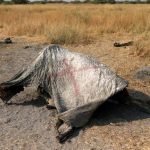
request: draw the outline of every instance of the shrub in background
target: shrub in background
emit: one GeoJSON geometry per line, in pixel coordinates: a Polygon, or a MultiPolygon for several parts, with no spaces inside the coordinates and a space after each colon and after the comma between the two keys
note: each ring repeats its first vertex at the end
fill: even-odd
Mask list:
{"type": "Polygon", "coordinates": [[[4,0],[0,0],[0,4],[4,2],[4,0]]]}
{"type": "Polygon", "coordinates": [[[12,0],[13,3],[18,4],[25,4],[29,2],[28,0],[12,0]]]}

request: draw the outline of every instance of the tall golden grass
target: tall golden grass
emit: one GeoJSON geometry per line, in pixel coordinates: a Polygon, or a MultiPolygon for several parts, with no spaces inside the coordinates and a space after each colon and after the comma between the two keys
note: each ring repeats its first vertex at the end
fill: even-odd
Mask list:
{"type": "Polygon", "coordinates": [[[133,5],[119,4],[113,5],[107,4],[103,5],[89,4],[49,4],[45,5],[0,5],[0,35],[1,37],[5,35],[9,36],[13,36],[44,37],[52,43],[67,44],[80,44],[89,43],[97,40],[104,34],[114,34],[118,33],[129,34],[133,35],[144,34],[148,35],[150,30],[150,5],[133,5]]]}

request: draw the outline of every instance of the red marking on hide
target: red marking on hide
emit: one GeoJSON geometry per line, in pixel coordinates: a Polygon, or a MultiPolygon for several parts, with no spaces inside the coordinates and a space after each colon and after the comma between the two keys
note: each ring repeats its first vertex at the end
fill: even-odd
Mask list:
{"type": "MultiPolygon", "coordinates": [[[[74,70],[76,69],[72,67],[74,66],[69,65],[67,61],[69,60],[66,59],[62,59],[64,60],[59,62],[62,63],[62,61],[64,65],[65,63],[65,69],[61,70],[63,71],[58,72],[55,74],[54,75],[59,76],[63,76],[67,75],[65,74],[70,75],[72,83],[73,83],[74,91],[75,96],[79,96],[80,94],[79,86],[78,86],[75,78],[75,74],[76,72],[80,72],[92,69],[96,69],[99,67],[94,66],[88,67],[90,66],[83,67],[76,70],[74,70]]],[[[50,75],[51,77],[51,74],[50,75]]]]}

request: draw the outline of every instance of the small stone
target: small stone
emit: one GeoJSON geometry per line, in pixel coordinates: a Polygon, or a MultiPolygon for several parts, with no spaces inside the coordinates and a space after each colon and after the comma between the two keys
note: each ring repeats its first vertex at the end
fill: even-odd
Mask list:
{"type": "Polygon", "coordinates": [[[32,48],[32,46],[30,45],[26,45],[25,47],[24,45],[24,49],[32,48]]]}
{"type": "Polygon", "coordinates": [[[7,38],[5,38],[4,41],[5,44],[11,44],[12,42],[11,38],[9,37],[7,38]]]}

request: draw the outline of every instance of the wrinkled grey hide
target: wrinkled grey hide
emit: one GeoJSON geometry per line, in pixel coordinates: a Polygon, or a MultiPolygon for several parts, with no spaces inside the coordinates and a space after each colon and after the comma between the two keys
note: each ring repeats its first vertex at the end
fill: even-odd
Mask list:
{"type": "Polygon", "coordinates": [[[30,66],[19,73],[9,81],[1,84],[1,86],[7,85],[7,87],[14,85],[22,85],[26,86],[32,83],[42,86],[47,93],[49,93],[54,101],[56,107],[58,112],[58,116],[68,124],[74,127],[80,127],[87,123],[87,122],[95,110],[104,102],[111,96],[120,91],[124,89],[127,85],[127,81],[126,81],[117,75],[112,71],[105,65],[88,56],[79,53],[73,52],[68,51],[68,50],[58,46],[54,45],[53,46],[49,46],[42,51],[34,62],[30,66]]]}

